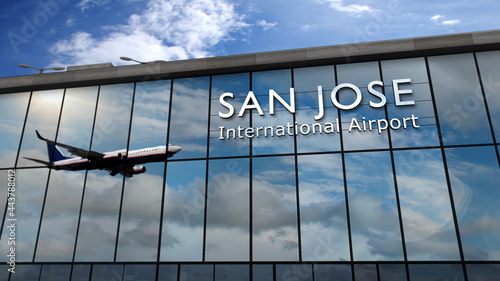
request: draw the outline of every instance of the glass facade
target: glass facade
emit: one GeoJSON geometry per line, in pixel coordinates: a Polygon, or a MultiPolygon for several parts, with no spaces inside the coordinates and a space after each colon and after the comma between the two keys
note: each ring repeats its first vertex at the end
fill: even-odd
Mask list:
{"type": "MultiPolygon", "coordinates": [[[[0,280],[416,280],[498,280],[500,269],[500,51],[482,52],[223,74],[185,78],[4,94],[0,96],[0,117],[5,121],[0,127],[0,179],[5,183],[15,182],[15,188],[4,188],[0,193],[2,224],[0,243],[0,280]],[[95,152],[127,151],[171,144],[183,149],[165,161],[144,164],[147,172],[129,177],[120,174],[112,175],[105,168],[74,171],[48,169],[44,163],[56,153],[37,137],[35,130],[50,140],[95,152]],[[15,273],[9,273],[11,260],[15,260],[15,273]]],[[[73,151],[60,147],[62,154],[69,157],[73,151]]]]}

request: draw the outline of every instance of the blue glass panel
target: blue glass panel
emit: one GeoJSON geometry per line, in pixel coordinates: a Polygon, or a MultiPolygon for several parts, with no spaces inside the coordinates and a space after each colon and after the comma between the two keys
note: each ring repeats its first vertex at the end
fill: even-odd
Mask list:
{"type": "Polygon", "coordinates": [[[462,270],[462,266],[458,264],[409,264],[409,269],[410,281],[444,280],[464,281],[464,278],[462,270]]]}
{"type": "Polygon", "coordinates": [[[118,280],[122,280],[123,278],[123,271],[124,267],[123,265],[113,264],[95,264],[97,265],[93,265],[92,276],[91,274],[92,278],[91,281],[101,281],[118,280]]]}
{"type": "Polygon", "coordinates": [[[41,265],[37,265],[25,264],[26,265],[18,266],[16,268],[16,273],[11,274],[10,281],[16,281],[35,280],[39,280],[41,268],[41,265]]]}
{"type": "Polygon", "coordinates": [[[408,260],[460,260],[455,229],[443,163],[440,149],[427,150],[394,151],[394,155],[398,188],[408,260]]]}
{"type": "Polygon", "coordinates": [[[248,112],[241,117],[238,116],[240,110],[250,89],[250,77],[249,73],[243,73],[239,74],[221,75],[212,77],[212,92],[210,128],[210,149],[209,153],[210,157],[234,156],[243,155],[248,155],[250,142],[248,138],[240,138],[236,135],[228,139],[226,130],[242,128],[248,128],[250,125],[250,115],[248,112]],[[218,113],[226,114],[230,111],[220,103],[219,98],[221,95],[228,92],[233,94],[234,98],[227,98],[224,100],[233,106],[235,111],[232,117],[228,118],[221,118],[218,113]],[[222,133],[223,139],[219,139],[221,136],[221,125],[226,133],[222,133]]]}
{"type": "Polygon", "coordinates": [[[182,281],[198,280],[201,281],[211,281],[213,280],[214,270],[214,265],[203,265],[197,264],[199,265],[182,264],[181,267],[180,272],[180,276],[179,280],[182,281]]]}
{"type": "Polygon", "coordinates": [[[58,265],[46,264],[42,266],[41,276],[39,281],[63,281],[67,280],[68,281],[70,280],[71,266],[72,265],[58,265]]]}
{"type": "Polygon", "coordinates": [[[142,264],[126,264],[125,267],[123,279],[124,281],[126,280],[149,281],[155,281],[156,279],[156,265],[142,264]]]}
{"type": "Polygon", "coordinates": [[[277,264],[276,267],[276,280],[298,280],[311,281],[313,280],[312,271],[312,264],[296,264],[298,265],[290,264],[277,264]]]}
{"type": "Polygon", "coordinates": [[[201,261],[203,252],[203,242],[205,198],[206,161],[181,161],[179,162],[167,162],[167,168],[164,205],[164,214],[162,228],[161,250],[160,261],[201,261]]]}
{"type": "Polygon", "coordinates": [[[466,267],[468,278],[469,281],[484,281],[486,280],[491,281],[500,281],[500,264],[467,264],[466,267]]]}
{"type": "MultiPolygon", "coordinates": [[[[487,52],[477,53],[477,59],[483,87],[486,98],[491,119],[496,138],[497,143],[500,143],[500,71],[498,67],[500,63],[500,51],[496,51],[492,52],[487,52]]],[[[476,92],[475,98],[480,99],[476,92]]]]}
{"type": "Polygon", "coordinates": [[[377,270],[376,265],[372,264],[355,264],[354,267],[354,279],[357,281],[377,281],[378,279],[377,274],[377,270]]]}
{"type": "Polygon", "coordinates": [[[486,114],[485,106],[474,61],[473,54],[459,54],[457,55],[452,55],[433,57],[429,57],[429,66],[433,85],[434,95],[439,117],[441,132],[443,136],[443,141],[445,145],[473,144],[487,143],[492,142],[492,138],[490,129],[486,114]]]}
{"type": "Polygon", "coordinates": [[[249,159],[230,159],[228,160],[210,160],[209,165],[207,200],[206,247],[205,259],[209,261],[249,261],[250,220],[249,159]]]}
{"type": "Polygon", "coordinates": [[[0,144],[0,168],[10,167],[14,167],[18,149],[27,109],[30,93],[17,93],[15,94],[6,94],[0,95],[0,119],[9,122],[3,122],[0,128],[0,138],[2,141],[0,144]]]}
{"type": "Polygon", "coordinates": [[[292,85],[291,80],[291,70],[286,69],[282,70],[256,72],[252,74],[252,89],[265,115],[261,116],[254,108],[252,111],[252,128],[273,126],[275,136],[269,136],[265,137],[253,138],[252,143],[253,155],[278,154],[293,153],[294,149],[294,145],[293,130],[290,135],[287,130],[286,134],[280,137],[278,131],[281,128],[285,128],[288,126],[293,126],[293,114],[288,111],[282,104],[276,101],[274,102],[275,108],[275,114],[270,116],[269,99],[269,91],[273,90],[282,97],[286,103],[290,104],[290,89],[292,85]]]}
{"type": "MultiPolygon", "coordinates": [[[[74,247],[85,175],[85,171],[74,171],[52,170],[48,188],[43,217],[36,254],[36,261],[72,261],[74,247]]],[[[88,87],[84,88],[74,88],[66,90],[57,139],[58,142],[77,147],[85,150],[89,150],[97,98],[97,87],[88,87]],[[89,101],[82,104],[82,100],[89,101]]],[[[69,157],[76,157],[63,148],[60,147],[62,153],[69,157]]]]}
{"type": "Polygon", "coordinates": [[[219,264],[215,265],[215,281],[249,281],[249,265],[228,265],[219,264]]]}
{"type": "Polygon", "coordinates": [[[407,280],[406,269],[404,264],[379,264],[379,272],[380,280],[389,281],[398,281],[407,280]]]}
{"type": "Polygon", "coordinates": [[[176,281],[179,279],[177,278],[178,272],[178,265],[168,264],[161,264],[163,265],[159,265],[158,276],[158,280],[161,281],[176,281]]]}
{"type": "Polygon", "coordinates": [[[298,249],[297,212],[294,157],[287,157],[265,157],[255,158],[252,163],[253,173],[252,187],[253,205],[253,259],[257,261],[267,261],[271,260],[284,261],[294,261],[298,260],[298,249]]]}
{"type": "Polygon", "coordinates": [[[209,77],[199,77],[195,78],[190,78],[174,80],[172,101],[172,108],[170,124],[169,143],[182,147],[182,150],[175,157],[176,159],[199,158],[204,158],[207,154],[208,113],[209,95],[209,77]]]}
{"type": "Polygon", "coordinates": [[[486,147],[454,148],[449,148],[445,150],[448,167],[457,215],[465,259],[468,260],[500,260],[500,239],[498,235],[500,224],[500,191],[498,187],[500,186],[500,171],[494,147],[486,147]]]}
{"type": "Polygon", "coordinates": [[[298,161],[299,183],[299,193],[300,203],[302,259],[308,261],[350,260],[346,210],[342,163],[342,159],[340,154],[299,156],[298,161]]]}
{"type": "Polygon", "coordinates": [[[274,281],[273,265],[261,264],[255,264],[253,265],[252,266],[252,273],[253,281],[274,281]]]}
{"type": "Polygon", "coordinates": [[[85,264],[75,264],[73,265],[71,281],[89,281],[89,278],[91,270],[91,265],[85,264]]]}
{"type": "Polygon", "coordinates": [[[352,281],[351,265],[347,264],[314,264],[314,281],[328,281],[332,280],[339,281],[352,281]]]}
{"type": "Polygon", "coordinates": [[[345,154],[346,178],[349,200],[349,211],[354,260],[403,260],[403,254],[398,214],[391,161],[389,152],[373,152],[369,153],[353,153],[345,154]]]}

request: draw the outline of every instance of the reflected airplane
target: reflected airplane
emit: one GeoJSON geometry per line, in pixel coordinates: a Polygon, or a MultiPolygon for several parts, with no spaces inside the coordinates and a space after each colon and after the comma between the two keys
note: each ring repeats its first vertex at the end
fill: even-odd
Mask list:
{"type": "Polygon", "coordinates": [[[131,177],[136,174],[140,174],[146,172],[146,167],[142,166],[136,166],[134,165],[152,162],[161,162],[172,156],[181,150],[181,147],[172,145],[152,147],[128,151],[125,149],[102,153],[83,149],[60,143],[43,138],[38,131],[35,131],[39,139],[46,142],[50,162],[32,158],[24,157],[26,159],[43,164],[50,168],[57,170],[68,170],[72,171],[83,170],[94,170],[92,169],[107,170],[113,177],[118,173],[126,177],[131,177]],[[77,157],[68,157],[63,155],[57,146],[64,148],[73,155],[79,156],[77,157]]]}

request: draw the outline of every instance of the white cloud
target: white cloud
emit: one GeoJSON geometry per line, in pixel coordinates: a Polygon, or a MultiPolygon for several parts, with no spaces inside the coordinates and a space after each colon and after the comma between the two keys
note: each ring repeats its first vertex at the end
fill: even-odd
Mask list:
{"type": "MultiPolygon", "coordinates": [[[[144,61],[185,59],[195,57],[203,57],[211,55],[209,50],[220,42],[231,39],[231,33],[250,26],[244,22],[244,16],[235,12],[234,5],[224,0],[197,0],[193,1],[181,0],[151,0],[148,4],[148,8],[139,14],[135,14],[129,17],[127,24],[119,26],[106,26],[102,28],[109,33],[100,38],[83,31],[73,33],[69,39],[61,40],[52,46],[50,51],[58,56],[57,63],[67,65],[109,62],[120,64],[119,56],[133,55],[135,59],[144,61]]],[[[80,3],[84,8],[95,2],[85,0],[80,3]]],[[[97,1],[102,5],[106,1],[97,1]]]]}
{"type": "Polygon", "coordinates": [[[277,24],[276,22],[271,22],[273,23],[268,22],[265,20],[259,20],[258,22],[257,20],[257,25],[263,28],[264,31],[274,28],[277,24]]]}
{"type": "Polygon", "coordinates": [[[444,15],[442,15],[438,14],[433,16],[429,19],[432,21],[437,25],[455,25],[460,24],[460,20],[443,20],[447,17],[444,15]]]}
{"type": "Polygon", "coordinates": [[[106,4],[110,2],[109,0],[83,0],[77,4],[77,8],[78,6],[82,11],[86,11],[84,10],[91,8],[98,6],[101,6],[106,4]]]}
{"type": "Polygon", "coordinates": [[[377,12],[378,10],[371,7],[367,5],[349,4],[344,4],[344,0],[326,0],[330,7],[338,11],[342,12],[346,12],[355,14],[370,13],[377,12]]]}

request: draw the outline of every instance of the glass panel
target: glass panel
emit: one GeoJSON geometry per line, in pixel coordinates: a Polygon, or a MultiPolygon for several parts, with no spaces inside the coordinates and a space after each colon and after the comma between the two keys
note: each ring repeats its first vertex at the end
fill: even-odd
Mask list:
{"type": "MultiPolygon", "coordinates": [[[[297,152],[340,151],[340,135],[336,130],[332,131],[332,128],[337,128],[338,110],[332,104],[330,100],[331,91],[334,87],[335,82],[333,66],[320,66],[322,67],[299,68],[294,70],[294,85],[296,97],[296,120],[299,126],[306,124],[310,125],[309,134],[298,133],[297,138],[297,152]],[[318,86],[322,86],[322,99],[319,99],[318,86]],[[320,108],[324,111],[321,118],[320,108]],[[320,101],[322,102],[322,106],[320,107],[320,101]],[[313,131],[316,125],[317,129],[313,131]]],[[[304,132],[307,132],[307,128],[298,127],[304,132]]]]}
{"type": "MultiPolygon", "coordinates": [[[[249,73],[236,74],[213,76],[212,81],[212,90],[210,130],[210,157],[215,157],[249,155],[249,138],[240,138],[237,131],[228,137],[227,132],[232,129],[237,129],[240,127],[245,129],[250,127],[250,114],[247,113],[240,117],[238,115],[241,108],[249,91],[250,83],[250,77],[249,73]],[[218,113],[226,114],[230,111],[220,103],[219,98],[223,93],[233,93],[233,98],[228,98],[223,99],[234,107],[234,114],[229,118],[221,118],[218,113]],[[221,126],[224,126],[221,141],[221,126]]],[[[241,135],[245,133],[242,130],[241,135]]]]}
{"type": "Polygon", "coordinates": [[[400,281],[407,280],[405,264],[379,264],[379,270],[380,280],[389,281],[400,281]]]}
{"type": "Polygon", "coordinates": [[[395,151],[394,154],[399,194],[408,260],[460,260],[458,246],[446,179],[440,150],[413,150],[411,151],[395,151]]]}
{"type": "Polygon", "coordinates": [[[354,276],[356,281],[378,281],[376,265],[372,264],[355,264],[354,267],[354,276]]]}
{"type": "Polygon", "coordinates": [[[178,265],[172,265],[168,264],[166,265],[159,265],[158,278],[159,281],[177,281],[178,265]]]}
{"type": "Polygon", "coordinates": [[[275,100],[274,105],[275,114],[270,116],[269,91],[273,90],[288,104],[290,104],[291,73],[290,69],[279,70],[258,72],[253,73],[252,78],[252,89],[265,116],[260,116],[256,110],[251,110],[252,114],[252,126],[255,128],[273,126],[274,136],[269,135],[266,137],[253,138],[252,145],[254,155],[293,153],[294,149],[293,128],[293,115],[279,102],[275,100]]]}
{"type": "Polygon", "coordinates": [[[349,209],[354,260],[404,260],[403,255],[398,213],[394,185],[391,161],[389,152],[373,152],[371,153],[353,153],[345,154],[346,176],[349,200],[349,209]]]}
{"type": "Polygon", "coordinates": [[[170,80],[165,81],[158,81],[138,83],[136,87],[129,148],[131,154],[128,158],[129,165],[144,166],[146,170],[145,174],[140,174],[126,180],[125,183],[117,253],[117,260],[124,261],[157,261],[157,256],[163,184],[164,163],[150,163],[154,162],[164,162],[164,158],[141,160],[133,156],[135,150],[144,149],[166,145],[167,138],[168,115],[170,91],[170,80]]]}
{"type": "Polygon", "coordinates": [[[16,172],[16,187],[15,195],[16,201],[14,213],[15,217],[9,216],[10,210],[7,211],[4,227],[2,230],[2,238],[0,241],[0,261],[8,261],[12,253],[8,244],[8,240],[10,235],[10,231],[9,227],[12,223],[15,227],[15,237],[16,241],[15,254],[15,262],[31,262],[33,259],[35,244],[37,236],[44,195],[46,190],[47,180],[49,169],[44,168],[40,169],[18,169],[16,172]],[[10,218],[17,219],[17,221],[9,221],[10,218]]]}
{"type": "Polygon", "coordinates": [[[252,193],[253,199],[253,260],[261,260],[294,261],[298,259],[297,205],[296,198],[294,157],[263,157],[254,159],[252,164],[253,170],[253,189],[252,193]]]}
{"type": "Polygon", "coordinates": [[[122,280],[123,278],[123,270],[124,266],[122,265],[110,264],[95,264],[97,265],[93,265],[92,276],[92,281],[101,281],[118,280],[122,280]]]}
{"type": "Polygon", "coordinates": [[[73,267],[71,281],[88,281],[89,279],[90,274],[91,270],[91,265],[83,264],[74,264],[73,267]]]}
{"type": "Polygon", "coordinates": [[[298,156],[299,189],[301,225],[302,255],[303,260],[308,261],[350,260],[349,245],[346,212],[344,184],[343,178],[342,159],[340,154],[331,154],[327,155],[298,156]]]}
{"type": "Polygon", "coordinates": [[[500,275],[498,274],[500,271],[500,264],[467,264],[466,266],[468,278],[469,281],[482,281],[486,280],[491,281],[500,281],[500,275]]]}
{"type": "Polygon", "coordinates": [[[337,281],[351,281],[352,279],[351,269],[351,265],[345,264],[314,264],[314,281],[328,281],[332,280],[337,281]]]}
{"type": "Polygon", "coordinates": [[[273,265],[261,264],[254,264],[252,267],[252,277],[253,281],[273,281],[274,279],[273,265]]]}
{"type": "MultiPolygon", "coordinates": [[[[113,261],[115,254],[115,244],[123,180],[121,175],[113,177],[106,171],[99,170],[95,171],[89,170],[87,176],[76,250],[75,261],[113,261]]],[[[127,148],[129,126],[132,100],[133,84],[114,85],[102,86],[100,91],[92,142],[91,150],[103,153],[127,148]]]]}
{"type": "Polygon", "coordinates": [[[207,281],[211,281],[213,280],[213,276],[214,266],[212,265],[191,265],[187,264],[185,265],[181,265],[180,274],[180,281],[188,281],[192,280],[207,281]]]}
{"type": "MultiPolygon", "coordinates": [[[[477,53],[477,59],[481,75],[481,78],[487,102],[491,120],[495,134],[497,143],[500,143],[500,70],[497,68],[500,63],[500,51],[495,51],[493,52],[489,52],[477,53]]],[[[481,98],[476,91],[474,98],[481,101],[481,98]]]]}
{"type": "Polygon", "coordinates": [[[7,264],[1,264],[0,267],[0,281],[7,281],[9,280],[9,276],[10,274],[8,270],[11,267],[7,264]]]}
{"type": "Polygon", "coordinates": [[[491,133],[487,117],[474,61],[472,54],[461,54],[457,55],[453,55],[433,57],[429,57],[429,65],[438,112],[444,145],[474,144],[477,143],[487,143],[492,141],[491,133]]]}
{"type": "Polygon", "coordinates": [[[215,265],[215,281],[248,281],[249,279],[249,265],[215,265]]]}
{"type": "Polygon", "coordinates": [[[41,276],[39,281],[59,281],[70,280],[71,266],[72,265],[53,265],[47,264],[42,266],[41,276]]]}
{"type": "Polygon", "coordinates": [[[435,146],[439,145],[436,122],[435,120],[434,111],[424,58],[413,58],[409,59],[395,60],[381,62],[385,89],[385,94],[387,98],[387,107],[389,119],[398,118],[401,122],[401,127],[396,130],[391,130],[391,136],[393,147],[397,148],[404,147],[416,147],[435,146]],[[407,78],[411,79],[411,83],[405,83],[399,84],[398,88],[402,90],[412,90],[411,94],[401,96],[401,100],[413,101],[416,103],[412,106],[395,106],[393,88],[393,79],[405,79],[407,78]],[[411,118],[412,114],[419,119],[414,122],[420,128],[416,129],[412,120],[404,119],[402,118],[411,118]],[[408,128],[403,128],[405,122],[408,128]]]}
{"type": "MultiPolygon", "coordinates": [[[[385,111],[383,107],[379,108],[374,108],[369,106],[369,101],[380,102],[379,98],[375,97],[367,91],[369,82],[380,80],[379,68],[377,62],[369,62],[367,63],[360,63],[341,65],[337,66],[338,84],[346,83],[350,83],[359,89],[362,97],[359,105],[353,109],[349,110],[340,110],[344,149],[351,150],[388,148],[388,137],[387,130],[383,129],[384,123],[376,121],[380,119],[385,119],[385,111]],[[379,130],[378,123],[381,124],[379,130]]],[[[354,103],[357,96],[352,88],[346,87],[339,90],[336,97],[341,105],[349,105],[354,103]]],[[[379,92],[383,89],[377,89],[379,92]]]]}
{"type": "Polygon", "coordinates": [[[203,252],[203,231],[204,221],[205,197],[206,161],[183,161],[181,162],[168,162],[167,167],[164,206],[164,213],[162,229],[161,261],[201,261],[203,252]]]}
{"type": "Polygon", "coordinates": [[[249,159],[234,159],[232,160],[213,160],[209,162],[208,198],[207,207],[206,244],[206,254],[205,259],[212,261],[249,261],[249,229],[250,225],[249,215],[250,211],[249,204],[249,159]]]}
{"type": "Polygon", "coordinates": [[[128,264],[126,265],[125,266],[125,270],[123,278],[124,281],[127,280],[150,281],[155,281],[156,279],[156,265],[138,264],[128,264]]]}
{"type": "Polygon", "coordinates": [[[12,274],[11,273],[10,281],[16,281],[35,280],[39,280],[40,275],[41,265],[34,265],[27,264],[20,266],[16,267],[16,273],[12,274]]]}
{"type": "Polygon", "coordinates": [[[498,188],[500,185],[500,172],[494,147],[472,147],[470,148],[452,148],[446,149],[446,156],[453,193],[465,259],[468,260],[500,260],[500,240],[498,234],[498,230],[500,226],[500,191],[498,188]]]}
{"type": "Polygon", "coordinates": [[[182,147],[182,151],[175,156],[176,159],[197,158],[206,158],[207,152],[208,109],[209,99],[209,77],[199,77],[195,78],[178,79],[174,80],[172,102],[172,108],[170,128],[169,143],[182,147]]]}
{"type": "Polygon", "coordinates": [[[351,230],[354,260],[403,260],[403,253],[399,220],[392,170],[391,160],[389,152],[373,152],[369,153],[345,153],[346,177],[349,200],[349,212],[351,223],[351,230]]]}
{"type": "Polygon", "coordinates": [[[310,264],[291,265],[287,264],[277,264],[276,267],[276,280],[282,281],[289,280],[298,280],[311,281],[313,280],[312,271],[312,265],[310,264]]]}
{"type": "Polygon", "coordinates": [[[409,264],[409,270],[410,280],[413,281],[443,280],[449,280],[460,281],[464,280],[462,269],[461,265],[457,264],[438,264],[434,265],[418,264],[409,264]]]}
{"type": "MultiPolygon", "coordinates": [[[[76,171],[52,170],[48,188],[38,245],[36,251],[36,261],[71,261],[73,257],[74,247],[85,175],[85,171],[76,171]]],[[[57,139],[58,142],[87,150],[89,149],[97,96],[97,87],[69,89],[66,91],[57,139]]],[[[68,156],[72,154],[60,147],[62,153],[68,156]]]]}
{"type": "Polygon", "coordinates": [[[43,137],[51,140],[55,140],[60,111],[63,95],[63,90],[56,90],[33,92],[31,100],[23,137],[20,154],[18,160],[17,167],[36,166],[46,166],[37,162],[24,158],[25,157],[37,159],[45,161],[49,161],[46,143],[37,138],[35,130],[38,130],[43,137]]]}
{"type": "Polygon", "coordinates": [[[0,138],[2,141],[0,144],[0,168],[10,167],[14,167],[20,140],[29,99],[30,93],[18,93],[14,94],[6,94],[0,95],[0,120],[8,120],[8,122],[3,122],[0,126],[0,138]]]}

